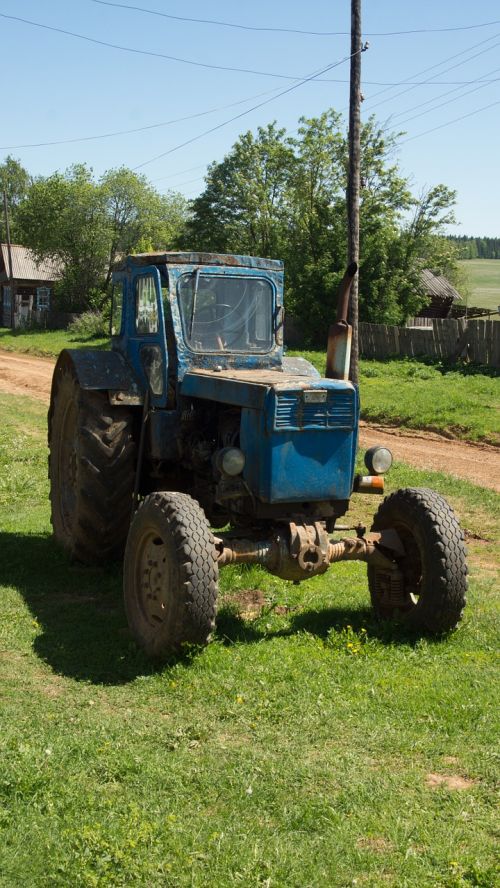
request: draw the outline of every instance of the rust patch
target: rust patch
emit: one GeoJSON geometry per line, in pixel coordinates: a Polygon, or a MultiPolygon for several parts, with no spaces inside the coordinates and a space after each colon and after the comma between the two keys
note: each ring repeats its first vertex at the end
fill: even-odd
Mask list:
{"type": "Polygon", "coordinates": [[[475,785],[476,781],[457,775],[449,775],[433,773],[426,774],[426,785],[431,788],[436,788],[442,786],[452,790],[461,790],[470,789],[475,785]]]}

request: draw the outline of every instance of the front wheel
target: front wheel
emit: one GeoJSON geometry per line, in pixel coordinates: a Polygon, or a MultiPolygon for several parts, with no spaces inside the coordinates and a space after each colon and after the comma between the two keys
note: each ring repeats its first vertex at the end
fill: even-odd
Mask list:
{"type": "Polygon", "coordinates": [[[126,544],[124,566],[124,603],[129,626],[136,641],[150,657],[161,658],[179,651],[183,644],[207,644],[215,623],[218,574],[215,545],[205,514],[197,502],[185,494],[174,492],[157,492],[145,497],[132,520],[126,544]]]}
{"type": "Polygon", "coordinates": [[[438,634],[450,631],[458,626],[466,601],[467,579],[466,551],[462,531],[453,510],[446,500],[434,491],[424,488],[405,488],[397,491],[385,499],[375,515],[372,530],[379,531],[392,528],[398,533],[405,554],[395,557],[399,571],[386,570],[377,566],[368,566],[368,579],[372,603],[376,615],[383,619],[397,619],[418,630],[438,634]]]}

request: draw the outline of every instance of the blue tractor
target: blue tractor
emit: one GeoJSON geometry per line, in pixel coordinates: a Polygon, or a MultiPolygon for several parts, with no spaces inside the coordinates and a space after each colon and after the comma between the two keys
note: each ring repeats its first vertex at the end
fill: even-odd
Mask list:
{"type": "Polygon", "coordinates": [[[130,630],[139,644],[151,657],[165,657],[187,643],[205,644],[215,625],[219,568],[230,563],[258,563],[279,577],[297,582],[325,572],[334,561],[365,560],[373,608],[379,617],[403,621],[421,632],[443,633],[456,627],[465,603],[467,572],[463,534],[451,508],[444,499],[430,489],[403,489],[382,500],[369,534],[364,527],[337,526],[355,492],[383,493],[383,475],[391,465],[391,452],[379,446],[366,453],[367,475],[355,475],[359,410],[358,388],[349,380],[350,328],[347,322],[348,293],[357,266],[349,266],[341,286],[336,321],[329,330],[325,379],[304,359],[283,356],[283,266],[281,261],[210,253],[169,252],[128,256],[113,274],[111,350],[63,350],[55,366],[49,415],[49,468],[53,530],[55,537],[73,558],[90,564],[124,557],[124,599],[130,630]],[[350,538],[339,531],[354,530],[350,538]]]}

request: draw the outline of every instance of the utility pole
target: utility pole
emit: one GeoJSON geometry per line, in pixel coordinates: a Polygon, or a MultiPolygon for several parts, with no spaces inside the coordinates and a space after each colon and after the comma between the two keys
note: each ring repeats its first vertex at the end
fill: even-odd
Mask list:
{"type": "Polygon", "coordinates": [[[14,317],[14,288],[13,269],[9,219],[7,193],[4,188],[3,193],[4,214],[5,218],[6,238],[9,267],[9,284],[11,304],[11,319],[10,317],[11,328],[13,327],[14,317]]]}
{"type": "MultiPolygon", "coordinates": [[[[351,44],[349,122],[349,161],[347,195],[348,243],[348,264],[355,262],[359,265],[359,214],[360,192],[360,148],[361,54],[369,45],[361,46],[361,0],[351,0],[351,44]]],[[[358,273],[352,283],[350,301],[350,321],[352,328],[352,342],[350,378],[356,386],[359,382],[358,292],[358,273]]]]}

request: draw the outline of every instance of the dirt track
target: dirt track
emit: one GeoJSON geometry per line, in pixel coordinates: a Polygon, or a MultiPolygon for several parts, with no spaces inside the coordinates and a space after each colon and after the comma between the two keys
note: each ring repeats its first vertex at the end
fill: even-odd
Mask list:
{"type": "MultiPolygon", "coordinates": [[[[388,446],[394,454],[394,458],[419,468],[441,471],[463,478],[477,484],[500,492],[500,451],[488,445],[474,445],[448,439],[436,434],[421,431],[409,432],[361,423],[360,443],[363,448],[376,443],[388,446]]],[[[48,404],[54,360],[50,359],[0,351],[0,392],[28,395],[48,404]]]]}

